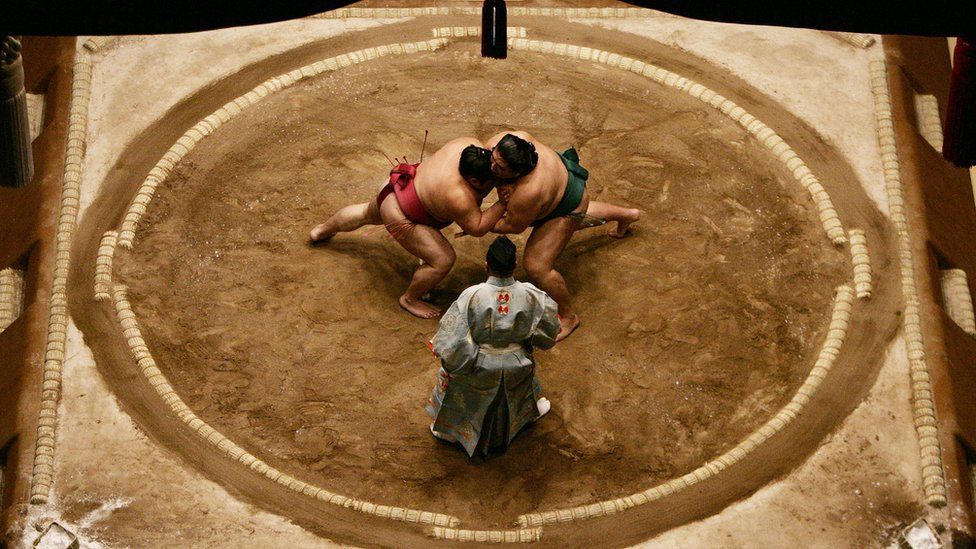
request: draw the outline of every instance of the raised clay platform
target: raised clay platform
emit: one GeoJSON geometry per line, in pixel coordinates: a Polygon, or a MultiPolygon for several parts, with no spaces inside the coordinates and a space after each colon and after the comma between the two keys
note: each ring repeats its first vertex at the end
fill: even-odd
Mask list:
{"type": "MultiPolygon", "coordinates": [[[[811,31],[705,24],[643,10],[513,12],[509,61],[485,62],[477,57],[476,19],[465,12],[334,11],[326,18],[176,37],[125,37],[78,44],[75,83],[91,77],[85,118],[71,117],[86,146],[80,160],[80,218],[72,253],[68,293],[73,319],[67,322],[52,476],[48,485],[34,478],[25,544],[38,535],[29,526],[56,519],[86,540],[115,545],[285,543],[428,544],[435,540],[534,542],[539,545],[879,545],[923,515],[947,524],[951,517],[930,504],[945,504],[943,461],[933,462],[913,323],[902,329],[903,294],[911,289],[898,263],[905,264],[906,226],[899,182],[886,177],[881,50],[864,37],[843,37],[811,31]],[[614,367],[610,356],[589,355],[587,374],[630,381],[619,385],[545,379],[547,361],[555,373],[572,362],[558,353],[543,357],[543,382],[554,392],[552,425],[539,424],[510,453],[474,466],[423,436],[425,396],[435,367],[402,343],[411,372],[387,415],[405,418],[369,443],[349,439],[383,418],[337,425],[329,413],[258,415],[217,395],[225,382],[243,393],[275,391],[275,379],[234,381],[209,364],[222,343],[207,338],[197,356],[174,349],[196,332],[171,331],[174,310],[153,294],[179,296],[182,289],[146,274],[212,250],[232,254],[247,247],[247,238],[223,250],[214,242],[230,236],[245,219],[211,227],[208,235],[196,222],[167,236],[161,225],[185,216],[174,186],[197,194],[195,178],[211,186],[226,158],[242,162],[230,193],[214,199],[210,207],[250,210],[275,187],[261,171],[295,174],[298,220],[283,221],[271,210],[262,225],[284,229],[261,240],[295,248],[278,259],[309,253],[292,245],[321,210],[365,195],[383,157],[356,160],[358,152],[327,149],[343,132],[319,142],[295,133],[307,125],[288,121],[289,109],[311,113],[317,94],[335,101],[397,103],[409,92],[370,87],[379,76],[455,65],[468,79],[491,75],[484,85],[508,86],[513,106],[491,116],[431,92],[431,109],[457,114],[451,131],[485,136],[510,123],[594,157],[596,191],[664,215],[704,215],[689,231],[757,244],[758,268],[775,267],[764,292],[758,270],[751,287],[713,280],[771,311],[765,323],[796,322],[794,339],[770,331],[770,345],[793,341],[798,347],[776,358],[742,356],[744,380],[722,379],[699,367],[697,377],[681,378],[687,363],[732,367],[715,347],[712,360],[701,361],[701,350],[710,350],[707,319],[698,335],[682,324],[681,301],[709,306],[695,296],[677,300],[678,310],[650,306],[602,330],[628,332],[633,340],[664,342],[659,347],[623,343],[625,361],[614,367]],[[573,86],[560,80],[563,73],[620,96],[607,113],[581,99],[550,118],[517,108],[537,96],[503,79],[508,65],[554,78],[553,100],[573,86]],[[688,170],[705,155],[728,160],[733,175],[738,154],[747,169],[715,194],[681,192],[722,175],[688,170]],[[319,150],[331,165],[303,174],[300,166],[247,165],[248,146],[263,151],[278,146],[313,165],[319,150]],[[302,180],[325,172],[364,180],[334,196],[302,195],[302,180]],[[600,418],[600,411],[652,394],[663,404],[625,421],[600,418]],[[620,134],[677,119],[631,141],[674,137],[671,148],[690,152],[667,156],[667,147],[630,150],[620,134]],[[533,444],[554,454],[544,472],[524,479],[518,463],[533,444]],[[451,484],[461,472],[470,479],[481,469],[506,503],[502,509],[477,493],[477,485],[451,484]],[[759,180],[777,200],[752,209],[739,197],[759,180]],[[764,233],[741,224],[774,222],[763,211],[789,204],[785,225],[764,233]],[[812,267],[780,262],[793,248],[823,259],[812,267]],[[409,482],[426,463],[441,463],[441,477],[409,482]],[[284,443],[293,429],[296,448],[320,447],[311,462],[284,443]],[[814,299],[780,308],[790,290],[814,299]],[[652,312],[671,326],[642,332],[652,312]],[[639,428],[688,409],[678,423],[639,428]],[[739,206],[697,211],[724,196],[739,206]],[[239,194],[248,183],[265,177],[270,186],[239,194]],[[376,444],[394,440],[387,450],[398,457],[385,462],[376,444]],[[656,121],[639,110],[649,103],[664,114],[656,121]],[[796,286],[798,272],[818,282],[811,288],[796,286]],[[643,151],[641,171],[621,173],[643,151]],[[394,475],[370,480],[373,469],[389,468],[394,475]],[[655,445],[682,459],[655,457],[655,445]],[[623,139],[600,145],[601,132],[623,139]],[[606,469],[632,472],[601,479],[606,469]]],[[[582,235],[576,251],[617,270],[636,267],[656,273],[639,283],[653,293],[659,274],[647,262],[648,242],[668,241],[652,215],[645,230],[617,247],[582,235]]],[[[634,301],[627,282],[601,278],[583,268],[573,278],[597,325],[634,301]]],[[[401,154],[418,136],[384,127],[354,134],[359,147],[401,154]]],[[[366,235],[347,238],[346,247],[406,262],[389,243],[366,235]]],[[[275,309],[274,292],[294,292],[311,273],[292,273],[290,289],[259,278],[248,292],[268,292],[260,310],[275,309]]],[[[302,262],[327,260],[350,276],[350,287],[372,267],[317,251],[302,262]]],[[[364,417],[342,394],[316,395],[337,416],[364,417]]],[[[478,271],[460,262],[442,297],[447,303],[478,271]]],[[[341,371],[316,366],[343,357],[322,355],[304,366],[318,372],[318,383],[340,382],[341,371]]],[[[312,303],[312,317],[339,331],[351,320],[312,303]]],[[[346,350],[367,366],[387,367],[355,342],[346,350]]],[[[358,391],[400,385],[396,379],[364,377],[358,391]]],[[[578,361],[581,350],[600,346],[598,336],[562,352],[578,361]]],[[[483,253],[477,242],[458,242],[461,259],[483,253]]],[[[403,329],[425,333],[435,328],[402,318],[403,329]]],[[[233,360],[264,360],[250,348],[233,360]]],[[[329,132],[328,108],[315,116],[329,132]]],[[[368,300],[383,319],[384,299],[368,300]]],[[[385,278],[409,275],[393,264],[385,278]]],[[[229,305],[245,315],[248,300],[229,305]]]]}

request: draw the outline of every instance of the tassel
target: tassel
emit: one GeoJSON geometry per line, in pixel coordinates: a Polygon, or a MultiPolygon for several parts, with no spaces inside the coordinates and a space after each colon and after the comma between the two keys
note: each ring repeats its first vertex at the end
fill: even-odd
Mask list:
{"type": "Polygon", "coordinates": [[[946,110],[946,119],[942,154],[945,159],[960,167],[970,167],[976,164],[976,40],[960,37],[957,41],[954,52],[952,74],[946,110]]]}

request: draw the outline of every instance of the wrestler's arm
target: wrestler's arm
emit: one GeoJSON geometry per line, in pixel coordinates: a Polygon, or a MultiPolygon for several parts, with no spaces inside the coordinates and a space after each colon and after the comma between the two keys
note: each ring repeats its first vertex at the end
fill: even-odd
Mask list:
{"type": "Polygon", "coordinates": [[[502,217],[506,210],[506,203],[500,200],[482,212],[472,197],[459,194],[451,201],[452,205],[451,210],[453,221],[457,223],[467,235],[479,237],[488,233],[502,217]]]}
{"type": "Polygon", "coordinates": [[[525,231],[536,218],[536,209],[530,206],[536,202],[534,198],[521,189],[516,188],[508,202],[508,207],[503,218],[498,221],[490,231],[499,234],[519,234],[525,231]]]}

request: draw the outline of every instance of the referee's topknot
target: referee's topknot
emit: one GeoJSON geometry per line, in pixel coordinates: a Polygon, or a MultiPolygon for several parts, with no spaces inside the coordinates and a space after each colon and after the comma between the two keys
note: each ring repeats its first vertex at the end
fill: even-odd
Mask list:
{"type": "Polygon", "coordinates": [[[514,271],[516,264],[517,249],[514,243],[506,236],[498,236],[489,247],[486,258],[490,272],[495,275],[504,276],[510,276],[514,271]]]}

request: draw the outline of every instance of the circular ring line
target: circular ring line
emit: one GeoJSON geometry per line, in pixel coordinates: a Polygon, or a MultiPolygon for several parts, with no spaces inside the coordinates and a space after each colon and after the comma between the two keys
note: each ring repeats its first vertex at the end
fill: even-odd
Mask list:
{"type": "MultiPolygon", "coordinates": [[[[826,375],[837,355],[849,325],[854,292],[848,285],[837,287],[828,335],[814,367],[789,404],[735,448],[686,475],[630,496],[567,509],[521,515],[517,522],[524,528],[612,514],[668,495],[704,480],[740,460],[784,427],[800,413],[826,375]]],[[[440,528],[435,536],[458,540],[481,539],[472,532],[496,532],[492,531],[453,530],[461,521],[453,516],[374,504],[317,488],[274,469],[248,453],[198,418],[184,404],[151,359],[122,286],[116,284],[111,291],[123,332],[146,378],[164,400],[188,426],[227,455],[265,476],[297,492],[362,512],[395,520],[432,524],[440,528]]],[[[513,38],[508,41],[513,49],[556,54],[610,65],[642,75],[670,87],[680,89],[718,109],[744,127],[777,156],[809,192],[817,205],[820,219],[828,236],[835,245],[843,244],[847,238],[827,193],[796,153],[771,129],[730,100],[699,84],[660,67],[631,58],[589,47],[513,38]]],[[[183,157],[201,140],[243,110],[273,92],[315,75],[386,55],[434,50],[447,44],[447,37],[409,44],[394,44],[359,50],[320,61],[270,79],[220,108],[187,131],[163,156],[150,172],[127,211],[116,244],[131,249],[136,227],[159,185],[183,157]]],[[[501,541],[521,541],[538,536],[534,534],[501,534],[501,541]]]]}
{"type": "MultiPolygon", "coordinates": [[[[197,417],[182,400],[156,365],[146,345],[126,295],[126,287],[115,284],[112,288],[112,297],[124,337],[143,374],[162,399],[187,426],[226,455],[264,476],[294,491],[316,499],[379,517],[398,521],[427,524],[443,527],[457,527],[461,519],[445,514],[378,504],[337,494],[308,484],[280,471],[247,452],[197,417]]],[[[127,211],[115,244],[131,250],[138,223],[147,210],[157,187],[190,150],[201,140],[248,107],[274,92],[307,78],[386,55],[434,50],[447,44],[447,38],[437,38],[429,40],[411,43],[393,44],[359,50],[323,60],[268,80],[241,96],[226,104],[191,128],[166,152],[144,181],[127,211]]],[[[109,257],[115,253],[110,239],[106,237],[104,254],[109,257]]],[[[104,277],[100,277],[98,282],[105,284],[104,277]]]]}
{"type": "Polygon", "coordinates": [[[912,253],[900,173],[900,167],[892,117],[892,108],[887,76],[887,63],[883,60],[873,60],[870,65],[871,86],[875,104],[875,115],[891,221],[895,228],[897,235],[901,274],[901,284],[905,302],[904,328],[907,345],[914,410],[914,422],[920,446],[923,487],[926,499],[930,506],[942,507],[947,504],[946,478],[939,435],[931,382],[928,370],[921,326],[921,316],[920,301],[914,276],[915,264],[912,253]]]}
{"type": "Polygon", "coordinates": [[[69,113],[61,198],[56,236],[56,258],[52,286],[43,370],[43,379],[30,490],[30,504],[47,504],[54,476],[54,461],[57,438],[58,406],[62,391],[62,377],[67,337],[68,315],[67,283],[70,264],[71,241],[77,221],[80,204],[81,177],[88,124],[88,109],[91,96],[92,64],[88,59],[79,55],[72,67],[71,102],[69,113]]]}

